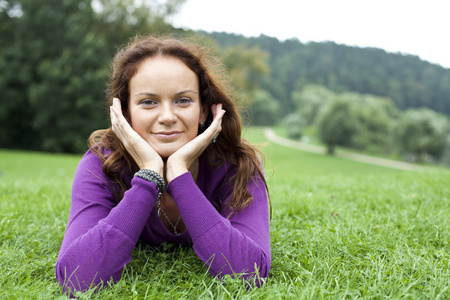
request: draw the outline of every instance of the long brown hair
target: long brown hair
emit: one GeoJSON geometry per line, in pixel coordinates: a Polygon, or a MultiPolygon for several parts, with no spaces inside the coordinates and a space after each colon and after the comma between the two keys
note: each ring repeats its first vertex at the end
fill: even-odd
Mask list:
{"type": "MultiPolygon", "coordinates": [[[[107,89],[108,106],[112,105],[113,96],[120,99],[123,113],[128,122],[131,123],[128,107],[129,99],[129,82],[136,72],[139,66],[145,59],[157,56],[168,56],[178,58],[197,75],[199,82],[200,99],[203,111],[207,111],[206,128],[212,121],[213,117],[210,109],[211,105],[221,103],[226,113],[222,120],[222,130],[216,142],[207,147],[203,154],[211,166],[217,166],[227,163],[231,164],[235,171],[230,182],[234,181],[230,200],[228,204],[232,212],[239,211],[251,203],[252,196],[247,189],[247,183],[257,175],[261,178],[268,194],[267,184],[264,177],[261,162],[264,158],[263,154],[254,146],[241,137],[242,122],[236,106],[231,97],[231,89],[222,66],[217,59],[207,55],[205,50],[201,46],[175,38],[137,37],[131,43],[118,52],[112,62],[112,73],[107,89]]],[[[104,130],[98,130],[92,133],[89,139],[89,145],[94,153],[99,156],[103,164],[103,172],[120,186],[118,201],[123,197],[123,193],[128,189],[125,182],[125,177],[130,174],[134,174],[139,168],[111,128],[104,130]],[[102,148],[110,150],[111,154],[105,154],[102,148]]],[[[200,127],[199,134],[203,131],[200,127]]]]}

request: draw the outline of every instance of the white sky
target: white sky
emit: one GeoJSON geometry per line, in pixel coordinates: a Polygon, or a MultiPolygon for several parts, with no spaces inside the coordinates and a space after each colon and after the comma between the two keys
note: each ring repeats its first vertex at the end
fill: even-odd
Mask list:
{"type": "Polygon", "coordinates": [[[296,37],[303,43],[310,41],[333,41],[339,44],[362,47],[377,47],[393,53],[399,52],[416,55],[423,59],[450,69],[450,0],[303,0],[187,0],[179,13],[172,18],[172,24],[176,27],[188,28],[193,30],[222,31],[241,34],[248,37],[262,34],[283,40],[296,37]]]}

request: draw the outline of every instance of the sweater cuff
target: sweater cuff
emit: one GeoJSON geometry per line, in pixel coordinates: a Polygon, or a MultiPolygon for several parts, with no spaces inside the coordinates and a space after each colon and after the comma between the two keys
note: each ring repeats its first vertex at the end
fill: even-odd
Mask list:
{"type": "Polygon", "coordinates": [[[158,193],[155,183],[147,181],[138,177],[134,177],[131,182],[132,187],[126,191],[123,198],[115,208],[111,210],[111,212],[106,221],[118,228],[129,236],[135,241],[137,241],[147,221],[154,206],[158,193]]]}

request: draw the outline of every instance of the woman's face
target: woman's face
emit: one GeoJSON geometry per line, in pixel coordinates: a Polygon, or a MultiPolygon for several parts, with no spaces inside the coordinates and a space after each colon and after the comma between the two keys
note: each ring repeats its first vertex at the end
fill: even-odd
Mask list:
{"type": "Polygon", "coordinates": [[[157,151],[161,157],[166,158],[197,136],[199,123],[207,118],[202,112],[199,93],[199,85],[197,76],[179,59],[172,57],[164,57],[158,56],[144,60],[137,69],[137,73],[132,77],[129,83],[130,98],[129,107],[132,128],[157,151]]]}

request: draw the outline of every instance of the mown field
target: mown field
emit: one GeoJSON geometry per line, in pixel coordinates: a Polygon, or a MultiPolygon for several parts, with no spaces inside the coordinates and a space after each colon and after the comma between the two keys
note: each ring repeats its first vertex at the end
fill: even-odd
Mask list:
{"type": "MultiPolygon", "coordinates": [[[[227,277],[222,281],[211,278],[202,263],[188,246],[165,245],[155,250],[135,250],[132,261],[125,271],[122,279],[117,285],[105,288],[96,294],[89,292],[76,296],[88,299],[260,299],[318,299],[323,298],[354,299],[358,298],[369,299],[450,299],[450,259],[450,171],[441,169],[421,173],[399,171],[267,144],[262,149],[269,161],[265,166],[271,194],[273,213],[271,224],[272,256],[272,269],[265,286],[253,290],[239,280],[227,277]]],[[[0,299],[66,299],[54,277],[54,267],[64,233],[70,206],[71,179],[81,155],[60,155],[0,150],[0,299]]],[[[261,129],[251,129],[245,135],[256,143],[266,143],[261,129]]]]}

